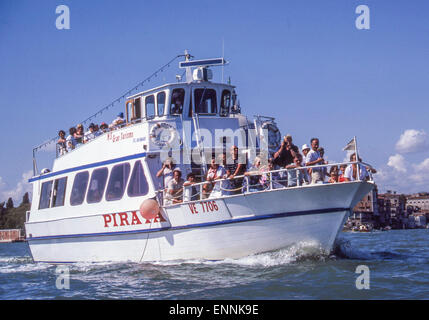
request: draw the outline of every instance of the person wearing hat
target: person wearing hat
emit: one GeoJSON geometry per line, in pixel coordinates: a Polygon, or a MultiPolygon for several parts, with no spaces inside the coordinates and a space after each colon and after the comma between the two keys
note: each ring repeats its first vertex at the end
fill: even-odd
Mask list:
{"type": "Polygon", "coordinates": [[[296,154],[299,154],[299,150],[297,146],[292,143],[292,136],[289,134],[284,137],[284,138],[279,149],[274,155],[273,159],[274,163],[275,164],[283,168],[287,165],[293,163],[296,154]]]}
{"type": "Polygon", "coordinates": [[[110,128],[114,128],[124,123],[125,122],[124,117],[124,115],[122,111],[121,113],[119,113],[116,119],[114,119],[110,126],[110,128]]]}
{"type": "Polygon", "coordinates": [[[91,123],[88,128],[88,130],[84,135],[84,143],[86,143],[95,138],[95,124],[93,123],[91,123]]]}
{"type": "Polygon", "coordinates": [[[305,167],[305,159],[307,155],[310,150],[310,147],[306,144],[304,144],[301,149],[301,150],[303,154],[303,164],[305,167]]]}
{"type": "Polygon", "coordinates": [[[104,122],[102,122],[100,126],[101,131],[104,133],[106,133],[108,130],[108,125],[104,122]]]}
{"type": "Polygon", "coordinates": [[[171,179],[168,183],[166,194],[165,198],[168,204],[177,203],[178,203],[182,202],[183,188],[184,181],[181,177],[182,173],[180,168],[176,167],[173,171],[173,179],[171,179]]]}
{"type": "Polygon", "coordinates": [[[83,143],[84,133],[84,128],[82,124],[78,124],[76,128],[76,132],[74,133],[74,137],[75,139],[77,144],[83,143]]]}

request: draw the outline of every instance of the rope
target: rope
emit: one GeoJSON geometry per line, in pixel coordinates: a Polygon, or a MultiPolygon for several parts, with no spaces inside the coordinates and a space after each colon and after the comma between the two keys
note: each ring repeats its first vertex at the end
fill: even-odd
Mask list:
{"type": "MultiPolygon", "coordinates": [[[[84,124],[90,121],[94,118],[101,114],[105,111],[114,106],[114,104],[118,103],[133,91],[136,90],[146,82],[150,82],[150,79],[155,76],[160,72],[163,72],[165,68],[170,66],[170,64],[180,57],[185,56],[183,55],[177,55],[167,63],[165,64],[145,79],[113,101],[91,116],[86,119],[80,123],[84,124]]],[[[57,135],[56,137],[50,139],[36,147],[32,150],[36,151],[45,147],[58,139],[57,135]]]]}

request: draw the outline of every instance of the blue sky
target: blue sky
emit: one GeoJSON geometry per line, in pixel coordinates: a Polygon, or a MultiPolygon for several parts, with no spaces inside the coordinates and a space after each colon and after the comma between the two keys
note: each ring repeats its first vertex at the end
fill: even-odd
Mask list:
{"type": "MultiPolygon", "coordinates": [[[[345,0],[309,1],[168,1],[46,0],[42,1],[0,0],[0,105],[3,121],[0,131],[0,199],[10,195],[20,200],[20,193],[28,188],[25,182],[32,167],[32,148],[55,135],[60,128],[66,130],[96,112],[149,75],[160,66],[187,48],[197,59],[222,56],[222,40],[225,47],[225,57],[230,63],[225,69],[225,78],[231,77],[232,83],[237,86],[243,113],[249,115],[262,114],[275,116],[283,134],[291,133],[296,144],[308,143],[311,137],[318,136],[329,161],[341,161],[346,157],[341,149],[353,136],[357,135],[360,152],[365,161],[372,163],[379,171],[377,178],[381,190],[391,189],[406,193],[429,189],[429,151],[428,122],[429,80],[429,3],[425,1],[349,1],[345,0]],[[56,6],[63,4],[70,8],[71,30],[56,30],[56,6]],[[356,6],[366,4],[370,10],[370,30],[358,30],[355,26],[356,6]]],[[[180,72],[176,63],[143,89],[166,82],[174,82],[174,75],[180,72]]],[[[110,121],[124,107],[122,102],[94,122],[110,121]]],[[[219,79],[220,69],[214,69],[215,76],[219,79]]]]}

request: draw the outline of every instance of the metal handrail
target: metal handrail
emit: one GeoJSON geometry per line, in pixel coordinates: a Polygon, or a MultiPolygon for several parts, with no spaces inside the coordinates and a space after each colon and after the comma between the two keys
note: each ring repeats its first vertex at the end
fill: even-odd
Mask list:
{"type": "MultiPolygon", "coordinates": [[[[233,189],[222,188],[222,182],[227,181],[231,181],[237,179],[243,179],[246,181],[245,185],[246,189],[243,193],[251,193],[257,191],[251,191],[252,187],[258,186],[265,187],[261,184],[251,185],[248,180],[252,176],[256,176],[267,175],[267,184],[264,190],[266,191],[299,187],[305,185],[311,185],[311,181],[305,183],[301,183],[297,171],[319,168],[344,165],[359,164],[374,169],[370,164],[363,162],[356,161],[354,162],[346,162],[309,166],[287,169],[286,168],[266,171],[255,171],[247,172],[243,175],[237,176],[233,178],[222,178],[211,181],[205,181],[182,187],[180,195],[175,197],[169,195],[169,199],[165,199],[165,189],[158,190],[162,195],[163,200],[171,200],[181,198],[183,199],[185,188],[197,188],[198,191],[193,197],[198,195],[200,199],[196,200],[182,201],[185,203],[196,201],[207,200],[202,198],[203,193],[203,186],[209,183],[215,184],[219,184],[219,188],[221,192],[223,191],[230,192],[237,191],[244,188],[243,186],[233,189]],[[296,171],[297,173],[292,181],[297,183],[290,186],[281,184],[281,182],[288,182],[288,179],[279,179],[273,180],[273,174],[278,173],[286,173],[296,171]],[[280,182],[281,187],[273,187],[273,182],[275,183],[280,182]]],[[[364,181],[373,181],[372,172],[368,170],[369,179],[364,181]]],[[[362,181],[359,174],[356,181],[362,181]]],[[[226,196],[222,194],[221,197],[226,196]]]]}

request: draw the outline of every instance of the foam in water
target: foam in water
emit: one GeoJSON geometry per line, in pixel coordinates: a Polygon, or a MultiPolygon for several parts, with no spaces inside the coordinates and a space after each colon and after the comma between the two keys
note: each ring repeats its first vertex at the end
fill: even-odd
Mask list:
{"type": "Polygon", "coordinates": [[[327,256],[326,252],[321,247],[319,243],[315,242],[301,242],[294,245],[274,251],[252,255],[241,258],[235,259],[228,258],[223,260],[214,261],[202,260],[182,260],[158,262],[151,263],[155,265],[163,265],[167,266],[181,264],[206,264],[210,265],[227,264],[235,264],[245,266],[257,266],[268,267],[288,264],[307,259],[319,260],[323,257],[327,256]]]}

